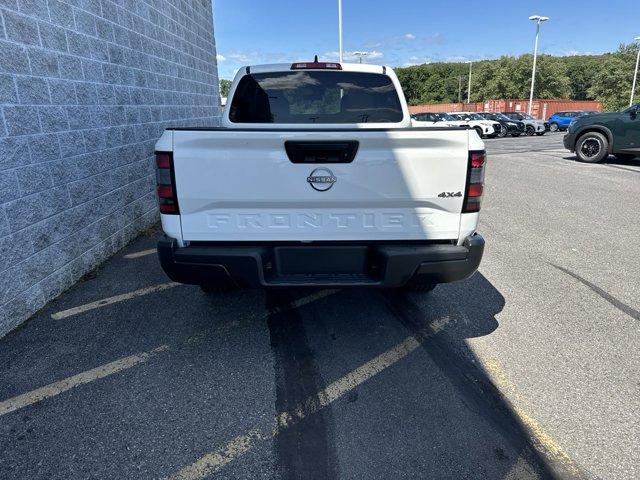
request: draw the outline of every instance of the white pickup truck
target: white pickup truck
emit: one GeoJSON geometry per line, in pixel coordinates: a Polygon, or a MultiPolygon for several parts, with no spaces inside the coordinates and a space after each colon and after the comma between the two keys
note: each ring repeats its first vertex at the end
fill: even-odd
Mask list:
{"type": "Polygon", "coordinates": [[[483,188],[485,160],[484,145],[473,128],[414,128],[396,74],[388,67],[359,64],[315,62],[254,66],[241,69],[233,81],[220,128],[168,128],[156,144],[157,183],[163,235],[158,247],[161,264],[168,276],[176,282],[199,285],[206,291],[230,287],[309,286],[353,286],[404,287],[430,291],[436,284],[468,278],[479,268],[485,241],[476,232],[483,188]]]}

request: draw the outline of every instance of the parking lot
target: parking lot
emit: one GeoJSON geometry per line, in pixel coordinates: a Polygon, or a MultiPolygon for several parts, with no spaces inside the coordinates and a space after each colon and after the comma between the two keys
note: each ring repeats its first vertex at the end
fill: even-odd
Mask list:
{"type": "Polygon", "coordinates": [[[0,477],[13,479],[126,478],[182,478],[373,479],[412,478],[488,479],[572,478],[630,479],[640,477],[640,380],[640,303],[637,205],[640,201],[640,161],[579,164],[562,146],[562,135],[486,140],[489,161],[480,230],[488,242],[480,272],[467,281],[440,286],[428,294],[406,294],[362,289],[247,291],[207,296],[196,287],[170,284],[153,253],[155,234],[144,235],[0,342],[0,477]]]}

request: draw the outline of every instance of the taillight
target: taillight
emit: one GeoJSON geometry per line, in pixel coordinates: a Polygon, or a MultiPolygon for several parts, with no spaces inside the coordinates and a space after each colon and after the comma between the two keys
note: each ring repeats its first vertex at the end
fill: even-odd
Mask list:
{"type": "Polygon", "coordinates": [[[179,214],[177,197],[175,187],[175,180],[173,166],[173,157],[172,152],[156,152],[156,167],[157,190],[160,212],[163,214],[179,214]]]}
{"type": "Polygon", "coordinates": [[[467,185],[462,213],[470,213],[479,212],[484,188],[484,179],[486,159],[486,155],[485,151],[471,151],[469,153],[467,185]]]}

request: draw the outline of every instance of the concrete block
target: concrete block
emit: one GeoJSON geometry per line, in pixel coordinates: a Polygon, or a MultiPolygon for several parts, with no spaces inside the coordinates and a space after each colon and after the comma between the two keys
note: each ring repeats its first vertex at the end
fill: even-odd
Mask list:
{"type": "Polygon", "coordinates": [[[66,80],[61,80],[49,79],[48,82],[51,103],[55,105],[74,105],[78,103],[76,95],[75,84],[66,80]]]}
{"type": "Polygon", "coordinates": [[[36,164],[25,167],[16,170],[16,174],[18,179],[20,190],[23,195],[30,195],[52,187],[53,185],[53,181],[50,175],[50,165],[36,164]]]}
{"type": "Polygon", "coordinates": [[[58,139],[61,151],[61,157],[63,158],[74,157],[85,153],[84,142],[84,138],[82,132],[78,131],[69,131],[69,132],[58,133],[58,139]]]}
{"type": "Polygon", "coordinates": [[[95,17],[91,14],[74,8],[74,17],[77,31],[90,36],[96,36],[96,30],[95,17]]]}
{"type": "Polygon", "coordinates": [[[81,105],[93,105],[97,104],[98,98],[97,96],[96,85],[95,83],[83,82],[76,82],[75,84],[77,101],[81,105]]]}
{"type": "Polygon", "coordinates": [[[90,58],[90,39],[85,34],[68,31],[66,33],[69,53],[77,56],[90,58]]]}
{"type": "Polygon", "coordinates": [[[0,204],[9,202],[18,198],[21,196],[21,191],[19,187],[18,179],[15,170],[0,172],[0,204]]]}
{"type": "Polygon", "coordinates": [[[92,60],[88,60],[83,59],[82,62],[84,77],[87,81],[102,83],[104,79],[102,69],[102,63],[92,60]]]}
{"type": "Polygon", "coordinates": [[[80,179],[80,175],[76,163],[75,158],[66,158],[62,160],[50,163],[49,165],[50,173],[54,186],[58,186],[65,185],[70,182],[80,179]]]}
{"type": "Polygon", "coordinates": [[[96,129],[94,130],[87,130],[83,131],[84,140],[85,146],[86,151],[89,153],[106,149],[106,138],[104,129],[96,129]]]}
{"type": "Polygon", "coordinates": [[[31,162],[28,141],[27,137],[8,137],[6,138],[0,138],[0,170],[6,170],[17,167],[30,164],[31,162]]]}
{"type": "MultiPolygon", "coordinates": [[[[96,32],[99,39],[110,42],[114,42],[114,29],[113,25],[109,22],[101,18],[95,18],[96,28],[96,32]]],[[[110,17],[105,15],[105,18],[110,18],[110,17]]]]}
{"type": "Polygon", "coordinates": [[[79,8],[87,12],[92,13],[96,15],[101,15],[101,4],[100,0],[74,0],[79,8]]]}
{"type": "Polygon", "coordinates": [[[51,16],[51,20],[53,23],[65,28],[75,29],[75,25],[72,7],[68,4],[57,0],[48,0],[49,11],[51,16]]]}
{"type": "Polygon", "coordinates": [[[89,177],[72,183],[68,185],[69,193],[73,205],[76,205],[87,202],[99,196],[100,188],[100,183],[105,179],[103,178],[89,177]]]}
{"type": "Polygon", "coordinates": [[[69,55],[63,55],[58,58],[59,63],[60,75],[61,78],[79,80],[85,79],[83,75],[81,59],[77,57],[69,55]]]}
{"type": "Polygon", "coordinates": [[[40,45],[40,38],[38,28],[38,22],[34,19],[24,15],[10,11],[5,10],[3,13],[5,30],[7,38],[12,41],[23,44],[36,45],[40,45]]]}
{"type": "Polygon", "coordinates": [[[29,74],[30,70],[27,54],[25,47],[8,42],[0,41],[0,73],[6,73],[29,74]]]}
{"type": "Polygon", "coordinates": [[[8,135],[24,135],[38,133],[41,131],[37,108],[29,106],[15,106],[13,107],[4,107],[3,110],[8,135]]]}
{"type": "MultiPolygon", "coordinates": [[[[44,297],[39,285],[32,286],[20,293],[16,292],[21,285],[16,282],[12,289],[16,295],[7,296],[7,302],[3,307],[5,316],[0,327],[0,336],[4,335],[24,321],[33,313],[42,307],[45,301],[44,297]]],[[[26,283],[23,285],[28,286],[28,279],[21,277],[26,283]]]]}
{"type": "Polygon", "coordinates": [[[49,14],[46,0],[19,0],[18,5],[18,9],[20,13],[43,20],[49,21],[49,14]]]}
{"type": "Polygon", "coordinates": [[[28,53],[32,74],[34,75],[46,77],[58,77],[59,73],[58,58],[56,53],[51,51],[45,50],[34,47],[33,48],[29,48],[28,53]]]}
{"type": "Polygon", "coordinates": [[[60,27],[43,22],[40,22],[39,27],[42,46],[47,49],[62,52],[68,52],[67,40],[65,30],[60,27]]]}
{"type": "Polygon", "coordinates": [[[37,77],[29,76],[17,76],[16,81],[17,91],[20,104],[31,105],[45,105],[50,104],[49,90],[46,80],[37,77]]]}
{"type": "Polygon", "coordinates": [[[91,121],[91,117],[90,110],[88,106],[70,106],[66,108],[66,113],[70,128],[70,129],[75,130],[83,129],[90,125],[91,121]]]}
{"type": "Polygon", "coordinates": [[[104,63],[102,66],[104,81],[106,83],[115,85],[120,83],[121,79],[120,76],[120,72],[119,68],[115,65],[104,63]]]}
{"type": "Polygon", "coordinates": [[[89,44],[90,58],[101,61],[105,62],[109,60],[108,53],[108,44],[102,40],[97,38],[89,37],[89,44]]]}
{"type": "Polygon", "coordinates": [[[14,104],[18,103],[18,99],[14,79],[12,76],[4,74],[0,74],[0,104],[14,104]]]}
{"type": "Polygon", "coordinates": [[[114,88],[113,86],[104,84],[106,85],[97,85],[96,88],[98,99],[98,105],[112,105],[116,103],[114,88]]]}
{"type": "Polygon", "coordinates": [[[30,156],[32,163],[40,163],[51,162],[57,160],[61,157],[60,149],[58,140],[56,134],[45,134],[43,135],[36,135],[28,137],[29,144],[30,156]]]}
{"type": "Polygon", "coordinates": [[[65,107],[60,106],[50,106],[46,107],[38,107],[38,110],[42,131],[46,133],[69,130],[69,123],[67,120],[65,107]]]}

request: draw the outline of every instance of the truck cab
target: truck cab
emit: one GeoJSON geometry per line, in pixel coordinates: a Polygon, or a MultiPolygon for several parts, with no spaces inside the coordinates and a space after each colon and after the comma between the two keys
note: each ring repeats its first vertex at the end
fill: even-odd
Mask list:
{"type": "Polygon", "coordinates": [[[201,285],[206,291],[215,287],[356,286],[432,288],[438,283],[465,279],[477,270],[485,243],[476,230],[483,191],[485,158],[484,145],[472,129],[456,127],[413,127],[398,78],[390,67],[315,61],[245,67],[238,72],[231,87],[220,128],[168,128],[156,145],[159,207],[164,236],[158,246],[161,265],[173,281],[201,285]]]}

